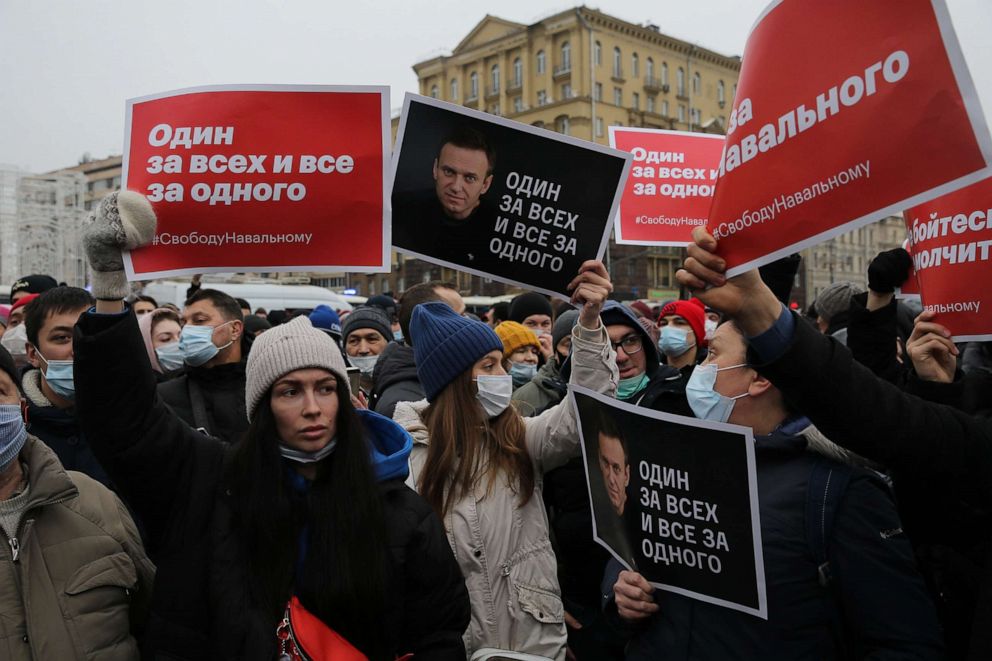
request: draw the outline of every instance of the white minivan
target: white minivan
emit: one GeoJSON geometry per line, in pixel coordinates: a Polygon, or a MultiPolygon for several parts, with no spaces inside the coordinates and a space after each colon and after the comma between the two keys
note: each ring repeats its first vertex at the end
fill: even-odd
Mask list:
{"type": "MultiPolygon", "coordinates": [[[[304,309],[310,310],[322,303],[339,312],[352,310],[352,305],[340,295],[321,287],[309,285],[255,284],[212,282],[203,282],[200,287],[223,291],[233,297],[246,299],[253,311],[260,307],[266,310],[283,309],[287,310],[304,309]]],[[[189,281],[181,282],[164,280],[149,283],[141,293],[153,298],[160,304],[168,302],[182,308],[186,298],[186,291],[190,285],[189,281]]]]}

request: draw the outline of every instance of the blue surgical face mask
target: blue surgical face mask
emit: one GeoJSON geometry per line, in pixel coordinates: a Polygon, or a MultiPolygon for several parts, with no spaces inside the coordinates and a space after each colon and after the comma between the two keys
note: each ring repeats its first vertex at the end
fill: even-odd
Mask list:
{"type": "Polygon", "coordinates": [[[330,455],[336,447],[337,439],[335,438],[322,448],[315,452],[306,452],[295,449],[280,443],[278,447],[281,457],[297,463],[306,464],[315,463],[330,455]]]}
{"type": "Polygon", "coordinates": [[[731,414],[736,400],[748,396],[747,392],[734,397],[727,397],[715,391],[714,387],[718,372],[747,366],[746,363],[722,368],[718,368],[715,364],[711,363],[696,366],[686,385],[686,395],[690,406],[697,418],[718,422],[727,422],[731,414]]]}
{"type": "Polygon", "coordinates": [[[512,363],[510,367],[510,373],[514,387],[518,387],[528,382],[533,379],[537,372],[537,365],[519,362],[517,363],[512,363]]]}
{"type": "Polygon", "coordinates": [[[674,357],[682,355],[695,345],[688,342],[688,335],[687,331],[667,324],[662,330],[659,342],[659,348],[667,356],[674,357]]]}
{"type": "Polygon", "coordinates": [[[160,365],[165,371],[172,371],[180,369],[184,363],[184,357],[179,342],[174,342],[162,346],[155,349],[156,355],[160,365]]]}
{"type": "Polygon", "coordinates": [[[404,340],[404,336],[402,330],[395,330],[397,331],[393,331],[393,336],[395,342],[402,343],[404,340]]]}
{"type": "Polygon", "coordinates": [[[73,372],[73,360],[49,360],[39,353],[39,355],[47,365],[44,374],[45,380],[54,393],[67,400],[73,400],[75,395],[73,372]]]}
{"type": "Polygon", "coordinates": [[[5,469],[16,459],[24,445],[27,437],[27,433],[24,422],[21,407],[16,404],[2,404],[0,408],[0,473],[5,469]]]}
{"type": "Polygon", "coordinates": [[[214,331],[233,322],[229,321],[217,326],[197,326],[188,324],[183,327],[180,337],[179,346],[186,364],[195,367],[205,364],[217,355],[220,350],[231,345],[233,340],[222,347],[217,347],[213,342],[214,331]]]}
{"type": "Polygon", "coordinates": [[[649,379],[646,373],[642,373],[641,375],[620,379],[616,395],[617,399],[624,400],[628,399],[647,386],[649,379]]]}

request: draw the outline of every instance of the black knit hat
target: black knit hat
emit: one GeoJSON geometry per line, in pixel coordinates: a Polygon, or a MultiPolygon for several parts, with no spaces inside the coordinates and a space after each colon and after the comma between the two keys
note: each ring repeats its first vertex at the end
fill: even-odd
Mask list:
{"type": "Polygon", "coordinates": [[[545,296],[535,292],[528,292],[518,296],[511,300],[509,308],[509,320],[521,323],[528,317],[532,315],[542,315],[553,316],[553,311],[550,302],[545,296]]]}
{"type": "Polygon", "coordinates": [[[389,343],[393,338],[390,320],[381,308],[373,306],[364,306],[355,309],[347,315],[342,323],[342,336],[345,343],[350,334],[356,330],[366,328],[374,330],[380,333],[385,341],[389,343]]]}
{"type": "Polygon", "coordinates": [[[15,294],[21,292],[39,294],[58,286],[58,282],[51,276],[42,274],[35,274],[20,277],[11,285],[10,298],[12,299],[15,294]]]}

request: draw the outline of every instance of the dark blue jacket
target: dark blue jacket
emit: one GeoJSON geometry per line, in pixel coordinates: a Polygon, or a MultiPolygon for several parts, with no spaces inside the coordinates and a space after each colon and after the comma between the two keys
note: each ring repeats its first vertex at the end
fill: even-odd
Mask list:
{"type": "Polygon", "coordinates": [[[817,564],[808,543],[806,517],[807,487],[814,463],[825,459],[806,450],[806,440],[798,434],[809,422],[803,418],[784,425],[770,435],[756,438],[756,467],[768,609],[768,620],[660,590],[654,596],[661,610],[638,627],[630,627],[618,617],[612,588],[622,567],[612,560],[604,579],[603,592],[609,619],[633,635],[627,649],[627,661],[662,659],[669,661],[696,659],[835,659],[942,658],[942,644],[934,609],[916,569],[913,554],[885,484],[874,474],[855,468],[838,509],[826,553],[834,579],[830,587],[820,586],[817,564]]]}

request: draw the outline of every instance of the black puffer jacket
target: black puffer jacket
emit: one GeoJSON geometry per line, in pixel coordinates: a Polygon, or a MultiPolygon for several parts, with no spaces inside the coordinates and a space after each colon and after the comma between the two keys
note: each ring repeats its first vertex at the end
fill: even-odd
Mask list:
{"type": "MultiPolygon", "coordinates": [[[[237,494],[226,488],[222,480],[228,445],[193,430],[170,411],[156,395],[155,383],[134,316],[84,314],[77,325],[74,342],[78,416],[82,429],[100,435],[93,449],[145,522],[149,538],[148,549],[158,567],[145,646],[150,659],[275,659],[277,623],[253,602],[247,591],[248,571],[244,550],[232,527],[237,494]]],[[[471,617],[467,591],[439,521],[423,500],[396,478],[380,482],[386,515],[387,545],[391,561],[390,611],[381,626],[396,652],[413,652],[417,659],[464,659],[464,648],[461,636],[471,617]]]]}
{"type": "Polygon", "coordinates": [[[390,342],[376,363],[373,375],[374,384],[370,406],[375,412],[391,418],[397,402],[405,401],[418,401],[424,398],[424,392],[417,375],[413,349],[405,344],[390,342]]]}

